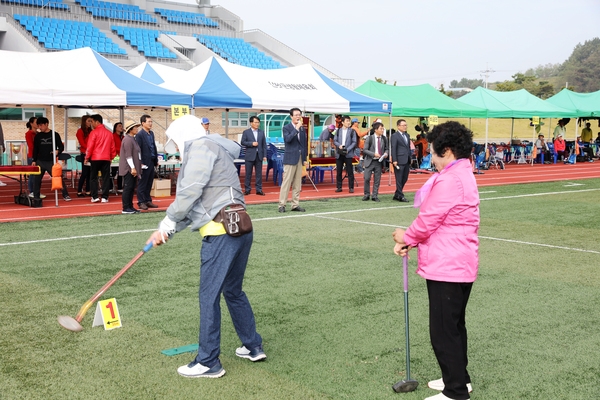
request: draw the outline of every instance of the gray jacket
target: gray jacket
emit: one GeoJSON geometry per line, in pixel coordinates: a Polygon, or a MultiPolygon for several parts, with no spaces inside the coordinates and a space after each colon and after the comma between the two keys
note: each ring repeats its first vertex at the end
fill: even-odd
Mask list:
{"type": "Polygon", "coordinates": [[[236,143],[217,134],[212,134],[185,143],[184,156],[178,178],[175,201],[167,208],[167,216],[176,223],[176,233],[189,226],[195,232],[213,219],[223,207],[231,203],[245,204],[234,159],[239,158],[240,146],[236,143]]]}

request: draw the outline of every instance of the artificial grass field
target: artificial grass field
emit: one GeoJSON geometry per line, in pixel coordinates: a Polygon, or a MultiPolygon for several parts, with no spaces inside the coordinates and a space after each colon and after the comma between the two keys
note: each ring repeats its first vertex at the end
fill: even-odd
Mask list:
{"type": "MultiPolygon", "coordinates": [[[[233,352],[240,345],[223,302],[222,363],[228,374],[219,379],[186,379],[176,374],[176,368],[193,360],[192,352],[167,358],[161,350],[198,342],[199,234],[187,231],[177,234],[172,241],[145,254],[102,298],[116,297],[124,327],[110,331],[91,327],[96,305],[87,312],[81,333],[66,332],[56,321],[57,315],[76,315],[82,305],[139,251],[164,214],[155,213],[0,224],[0,300],[3,318],[0,327],[0,398],[5,399],[391,399],[421,399],[437,393],[427,388],[427,381],[441,377],[429,340],[425,281],[415,274],[416,250],[411,251],[409,281],[412,377],[421,383],[414,393],[395,394],[390,386],[405,377],[405,349],[401,259],[393,254],[391,234],[395,226],[408,226],[418,213],[415,208],[391,201],[391,196],[381,196],[382,203],[362,202],[359,197],[301,203],[308,212],[278,214],[276,204],[249,206],[256,230],[244,286],[253,307],[268,359],[260,364],[237,358],[233,352]]],[[[600,179],[481,188],[480,270],[467,310],[470,368],[474,388],[472,399],[586,399],[598,397],[600,331],[598,327],[600,296],[598,206],[600,179]]]]}

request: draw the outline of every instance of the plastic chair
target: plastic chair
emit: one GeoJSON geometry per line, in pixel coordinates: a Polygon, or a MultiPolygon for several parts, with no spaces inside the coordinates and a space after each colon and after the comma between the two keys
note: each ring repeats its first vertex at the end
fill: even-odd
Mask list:
{"type": "Polygon", "coordinates": [[[67,173],[70,173],[71,183],[71,187],[74,187],[75,178],[73,173],[73,169],[72,156],[68,153],[63,153],[65,152],[58,154],[58,160],[63,161],[64,165],[62,170],[63,174],[63,180],[67,177],[67,173]]]}

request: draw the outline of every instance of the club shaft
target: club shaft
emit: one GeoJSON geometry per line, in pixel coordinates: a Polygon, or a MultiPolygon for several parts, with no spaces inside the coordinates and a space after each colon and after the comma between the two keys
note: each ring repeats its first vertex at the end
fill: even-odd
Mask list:
{"type": "Polygon", "coordinates": [[[148,245],[141,251],[126,265],[112,278],[93,296],[86,302],[83,305],[79,311],[75,319],[80,323],[87,312],[92,305],[132,266],[152,247],[148,245]]]}
{"type": "Polygon", "coordinates": [[[405,327],[406,349],[406,363],[407,381],[411,379],[410,376],[410,350],[409,327],[409,320],[408,287],[408,256],[403,256],[403,267],[404,301],[405,327]]]}

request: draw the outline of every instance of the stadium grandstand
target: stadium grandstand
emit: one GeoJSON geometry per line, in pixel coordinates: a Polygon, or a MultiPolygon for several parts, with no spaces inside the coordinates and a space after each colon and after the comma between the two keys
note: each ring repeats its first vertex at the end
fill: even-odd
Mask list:
{"type": "Polygon", "coordinates": [[[230,11],[218,5],[212,5],[210,0],[197,0],[198,4],[188,4],[158,0],[107,1],[91,0],[0,0],[0,50],[31,52],[51,52],[90,47],[114,63],[128,70],[147,61],[185,70],[190,69],[211,57],[221,58],[235,64],[259,69],[275,69],[306,64],[310,64],[326,76],[352,89],[353,82],[342,78],[260,30],[244,30],[242,19],[230,11]]]}

